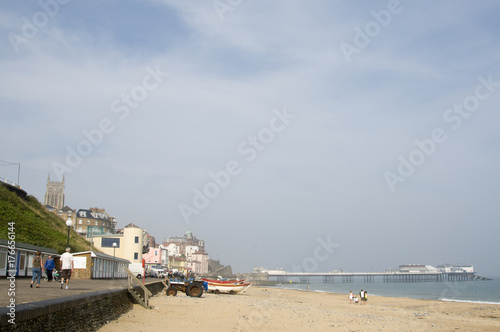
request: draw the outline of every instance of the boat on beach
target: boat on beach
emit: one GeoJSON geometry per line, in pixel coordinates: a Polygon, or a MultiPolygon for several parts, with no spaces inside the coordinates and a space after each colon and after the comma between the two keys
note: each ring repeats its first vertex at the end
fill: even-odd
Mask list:
{"type": "Polygon", "coordinates": [[[234,283],[230,283],[212,282],[206,281],[207,283],[207,289],[209,292],[213,292],[217,294],[221,293],[236,294],[240,294],[244,292],[250,287],[251,283],[239,283],[241,282],[234,283]]]}
{"type": "Polygon", "coordinates": [[[207,282],[210,283],[230,284],[242,284],[244,283],[244,279],[240,280],[229,280],[217,279],[217,280],[205,278],[201,278],[202,280],[207,282]]]}

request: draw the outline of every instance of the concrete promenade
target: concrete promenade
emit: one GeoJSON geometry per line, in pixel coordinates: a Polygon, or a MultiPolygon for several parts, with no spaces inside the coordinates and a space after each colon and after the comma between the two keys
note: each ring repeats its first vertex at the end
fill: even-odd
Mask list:
{"type": "MultiPolygon", "coordinates": [[[[122,289],[127,289],[127,279],[94,279],[90,280],[72,279],[70,281],[68,290],[60,288],[60,282],[48,282],[41,279],[40,288],[36,288],[36,285],[30,288],[31,277],[16,277],[15,296],[9,296],[10,280],[2,276],[0,279],[0,306],[3,307],[9,304],[11,298],[15,298],[15,304],[17,305],[70,296],[79,294],[92,293],[103,290],[122,289]]],[[[162,279],[152,278],[146,278],[146,284],[153,282],[157,282],[162,279]]]]}

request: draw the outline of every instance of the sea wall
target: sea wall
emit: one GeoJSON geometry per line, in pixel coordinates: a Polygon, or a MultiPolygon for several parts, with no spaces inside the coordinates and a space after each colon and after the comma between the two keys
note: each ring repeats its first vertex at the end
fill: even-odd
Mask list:
{"type": "MultiPolygon", "coordinates": [[[[108,322],[117,318],[131,309],[135,301],[126,288],[125,289],[106,290],[93,293],[83,294],[25,304],[17,305],[15,313],[15,325],[9,323],[8,308],[4,307],[0,308],[0,331],[24,331],[29,332],[50,331],[81,332],[94,331],[108,322]]],[[[153,295],[158,294],[163,288],[162,282],[156,282],[145,285],[153,295]]]]}

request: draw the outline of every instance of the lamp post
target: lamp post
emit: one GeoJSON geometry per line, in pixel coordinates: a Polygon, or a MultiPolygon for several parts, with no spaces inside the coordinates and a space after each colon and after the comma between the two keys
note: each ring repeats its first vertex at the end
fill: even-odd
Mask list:
{"type": "Polygon", "coordinates": [[[66,226],[68,227],[67,240],[67,247],[66,245],[67,249],[69,247],[69,243],[70,229],[72,225],[73,224],[71,219],[68,218],[67,222],[66,220],[66,226]]]}
{"type": "Polygon", "coordinates": [[[113,245],[113,278],[114,280],[114,276],[116,267],[115,255],[115,251],[117,244],[115,241],[112,245],[113,245]]]}

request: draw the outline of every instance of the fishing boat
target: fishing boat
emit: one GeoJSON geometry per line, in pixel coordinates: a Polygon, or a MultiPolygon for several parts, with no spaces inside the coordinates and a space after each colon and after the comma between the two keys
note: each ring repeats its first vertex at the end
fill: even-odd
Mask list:
{"type": "Polygon", "coordinates": [[[210,283],[230,284],[242,284],[244,283],[244,279],[240,280],[236,280],[218,279],[217,280],[205,278],[201,278],[202,280],[207,282],[210,283]]]}
{"type": "Polygon", "coordinates": [[[236,294],[240,294],[244,292],[250,287],[251,283],[223,283],[215,281],[216,282],[208,282],[207,280],[207,288],[209,292],[213,292],[217,294],[222,293],[236,294]]]}

